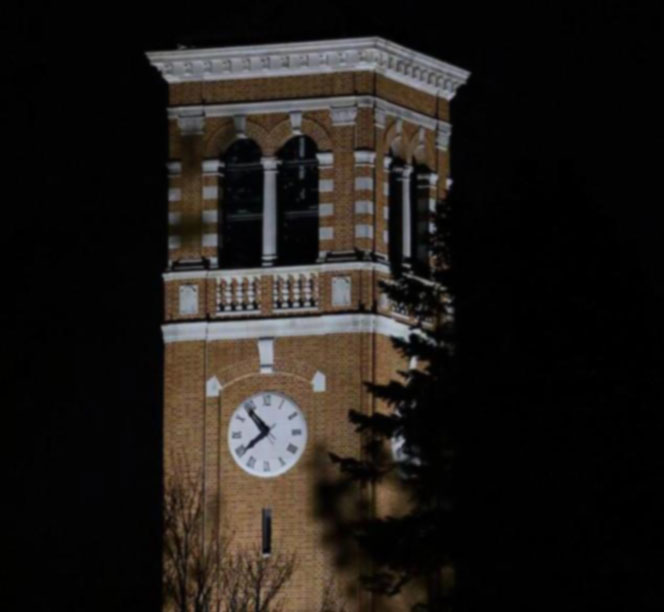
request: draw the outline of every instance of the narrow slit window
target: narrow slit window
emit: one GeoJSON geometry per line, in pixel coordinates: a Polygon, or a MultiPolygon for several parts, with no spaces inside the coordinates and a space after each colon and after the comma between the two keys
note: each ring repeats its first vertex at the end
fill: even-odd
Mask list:
{"type": "Polygon", "coordinates": [[[264,508],[262,511],[262,554],[266,556],[270,555],[272,551],[272,512],[270,508],[264,508]]]}

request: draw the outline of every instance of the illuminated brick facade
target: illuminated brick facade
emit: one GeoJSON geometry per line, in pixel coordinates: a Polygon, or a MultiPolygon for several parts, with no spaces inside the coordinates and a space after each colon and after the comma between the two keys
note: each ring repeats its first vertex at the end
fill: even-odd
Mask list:
{"type": "MultiPolygon", "coordinates": [[[[261,539],[261,511],[270,508],[273,522],[273,548],[297,554],[297,569],[285,592],[288,612],[317,612],[325,583],[334,570],[321,538],[322,527],[314,516],[315,464],[322,452],[358,455],[359,438],[347,421],[348,409],[375,411],[377,402],[363,387],[365,381],[387,382],[402,365],[388,337],[407,333],[407,325],[378,291],[378,280],[390,275],[390,254],[398,253],[407,266],[417,255],[418,230],[427,216],[410,211],[430,211],[449,186],[449,101],[468,76],[465,71],[378,38],[333,41],[215,49],[191,49],[148,54],[169,84],[169,265],[164,275],[165,325],[164,469],[170,473],[172,456],[185,455],[189,466],[204,473],[206,523],[212,528],[221,524],[233,532],[235,544],[259,546],[261,539]],[[291,397],[307,419],[308,435],[305,452],[295,466],[280,476],[259,478],[242,470],[231,456],[228,441],[229,418],[247,397],[263,390],[291,397]],[[312,152],[306,166],[318,179],[307,195],[309,226],[318,234],[316,259],[280,265],[281,232],[287,231],[282,210],[284,147],[294,138],[305,138],[312,152]],[[232,189],[229,178],[236,170],[262,172],[260,213],[245,215],[259,249],[254,267],[229,267],[224,259],[223,238],[236,217],[226,214],[224,203],[248,190],[232,189]],[[240,140],[252,141],[261,157],[231,169],[228,151],[240,140]],[[390,227],[390,202],[398,189],[400,224],[390,227]],[[390,241],[399,240],[399,251],[390,250],[390,241]],[[312,200],[318,218],[310,218],[312,200]]],[[[350,594],[349,611],[373,609],[367,593],[350,594]]],[[[294,209],[293,219],[307,216],[294,209]]]]}

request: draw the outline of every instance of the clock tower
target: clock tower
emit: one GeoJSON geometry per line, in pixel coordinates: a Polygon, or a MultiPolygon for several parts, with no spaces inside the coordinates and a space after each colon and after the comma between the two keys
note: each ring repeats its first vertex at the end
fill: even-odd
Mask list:
{"type": "MultiPolygon", "coordinates": [[[[262,549],[263,554],[295,553],[297,567],[282,592],[288,612],[318,612],[325,584],[336,571],[315,511],[318,457],[330,451],[342,456],[360,455],[360,438],[346,419],[349,409],[369,412],[382,408],[363,383],[389,381],[403,365],[389,338],[408,334],[407,322],[379,290],[379,281],[402,269],[425,274],[428,263],[429,214],[449,189],[449,103],[468,72],[379,37],[301,43],[151,52],[147,56],[168,83],[169,186],[168,191],[168,267],[164,274],[164,474],[171,474],[180,460],[201,478],[204,521],[209,534],[228,529],[234,546],[262,549]]],[[[366,592],[344,593],[347,611],[371,610],[373,605],[366,592]]],[[[390,501],[376,492],[373,508],[390,501]]]]}

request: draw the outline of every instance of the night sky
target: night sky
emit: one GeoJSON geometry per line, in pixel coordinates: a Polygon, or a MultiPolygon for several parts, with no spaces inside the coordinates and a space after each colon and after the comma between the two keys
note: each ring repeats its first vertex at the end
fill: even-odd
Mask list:
{"type": "Polygon", "coordinates": [[[218,4],[214,11],[190,4],[72,9],[53,3],[3,7],[0,23],[5,48],[1,113],[4,150],[2,212],[2,328],[5,476],[3,562],[0,610],[157,611],[160,591],[161,276],[166,260],[166,89],[143,52],[186,45],[228,45],[378,35],[470,70],[473,74],[452,104],[453,252],[456,275],[460,380],[468,398],[461,435],[458,474],[461,486],[460,610],[664,610],[664,510],[656,500],[662,486],[664,417],[661,368],[664,339],[664,244],[660,222],[663,99],[660,94],[662,19],[654,3],[584,2],[582,7],[550,2],[487,9],[482,3],[405,3],[392,10],[376,3],[318,2],[311,13],[305,3],[243,1],[218,4]]]}

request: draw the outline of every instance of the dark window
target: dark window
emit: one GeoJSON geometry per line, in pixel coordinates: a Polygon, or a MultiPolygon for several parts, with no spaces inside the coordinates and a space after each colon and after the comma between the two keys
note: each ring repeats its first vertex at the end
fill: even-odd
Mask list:
{"type": "Polygon", "coordinates": [[[270,555],[272,551],[272,514],[270,508],[264,508],[262,511],[262,555],[270,555]]]}
{"type": "Polygon", "coordinates": [[[429,204],[429,179],[431,172],[426,166],[416,165],[411,176],[411,209],[412,215],[411,228],[412,268],[415,273],[426,276],[429,270],[430,245],[431,245],[429,226],[430,219],[429,204]]]}
{"type": "Polygon", "coordinates": [[[261,265],[262,243],[263,189],[263,173],[260,148],[252,141],[245,138],[237,141],[229,148],[224,157],[223,179],[220,186],[221,200],[220,231],[220,268],[255,267],[261,265]]]}
{"type": "Polygon", "coordinates": [[[319,246],[318,239],[318,166],[316,144],[307,136],[298,136],[288,141],[279,152],[278,156],[280,160],[277,183],[277,199],[278,215],[277,242],[278,264],[289,265],[315,262],[318,257],[319,246]]]}
{"type": "Polygon", "coordinates": [[[388,253],[391,267],[394,275],[398,275],[401,271],[403,255],[402,214],[402,184],[401,177],[404,164],[400,159],[395,158],[389,166],[388,223],[388,253]]]}

